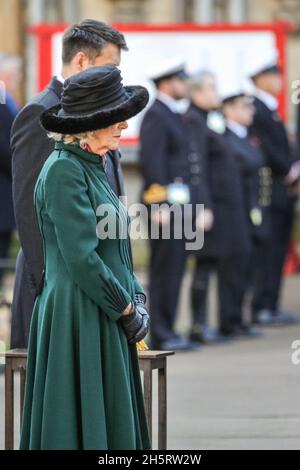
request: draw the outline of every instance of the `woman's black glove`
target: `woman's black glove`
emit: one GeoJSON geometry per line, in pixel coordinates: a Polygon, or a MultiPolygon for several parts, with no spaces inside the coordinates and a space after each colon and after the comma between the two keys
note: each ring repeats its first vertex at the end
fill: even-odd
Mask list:
{"type": "Polygon", "coordinates": [[[149,314],[145,306],[145,296],[142,294],[136,294],[134,301],[134,309],[132,313],[121,317],[122,324],[129,342],[130,343],[136,343],[140,341],[147,335],[149,328],[150,319],[149,314]]]}

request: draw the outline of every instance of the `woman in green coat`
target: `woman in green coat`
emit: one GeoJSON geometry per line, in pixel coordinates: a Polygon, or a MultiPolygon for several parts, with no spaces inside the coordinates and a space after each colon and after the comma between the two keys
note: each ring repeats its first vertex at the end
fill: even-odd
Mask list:
{"type": "Polygon", "coordinates": [[[149,315],[143,304],[145,294],[133,271],[128,248],[128,229],[129,219],[126,209],[109,186],[105,170],[105,152],[117,149],[122,130],[127,127],[126,120],[141,111],[148,103],[148,91],[142,87],[123,87],[119,70],[114,66],[92,68],[71,77],[65,82],[60,106],[44,112],[40,121],[51,137],[57,140],[54,151],[45,162],[36,184],[34,196],[37,220],[43,240],[44,258],[44,285],[34,304],[29,343],[28,362],[20,449],[95,449],[102,450],[151,449],[146,421],[136,344],[148,333],[149,315]],[[112,236],[104,237],[101,223],[104,219],[103,206],[113,211],[115,225],[112,236]]]}

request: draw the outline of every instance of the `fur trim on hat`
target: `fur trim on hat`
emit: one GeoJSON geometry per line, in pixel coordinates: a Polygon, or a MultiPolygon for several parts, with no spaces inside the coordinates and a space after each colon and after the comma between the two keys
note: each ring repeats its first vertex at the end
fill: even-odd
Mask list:
{"type": "Polygon", "coordinates": [[[41,114],[40,121],[43,127],[48,131],[64,134],[75,134],[83,132],[92,131],[108,127],[111,125],[124,121],[138,114],[147,104],[149,100],[149,94],[146,88],[139,86],[125,86],[126,93],[128,94],[128,98],[122,103],[112,108],[102,109],[91,114],[71,116],[58,116],[58,113],[61,108],[60,104],[45,111],[41,114]]]}

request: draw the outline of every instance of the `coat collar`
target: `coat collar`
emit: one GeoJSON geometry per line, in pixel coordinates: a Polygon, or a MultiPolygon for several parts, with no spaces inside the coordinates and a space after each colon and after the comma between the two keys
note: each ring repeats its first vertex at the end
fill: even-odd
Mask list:
{"type": "Polygon", "coordinates": [[[52,89],[59,98],[61,97],[62,87],[63,89],[63,83],[54,76],[51,80],[48,86],[49,89],[52,89]]]}
{"type": "Polygon", "coordinates": [[[256,98],[263,102],[266,107],[272,112],[277,110],[278,108],[278,100],[273,96],[269,93],[265,92],[265,91],[258,88],[256,88],[254,94],[256,98]]]}
{"type": "Polygon", "coordinates": [[[228,120],[227,119],[226,125],[227,129],[233,133],[238,137],[241,139],[246,139],[248,135],[248,131],[247,127],[240,124],[234,121],[228,120]]]}
{"type": "Polygon", "coordinates": [[[192,102],[191,101],[190,106],[188,111],[192,111],[196,113],[202,117],[205,121],[206,123],[208,116],[209,112],[208,111],[201,108],[192,102]]]}
{"type": "Polygon", "coordinates": [[[156,99],[161,102],[166,106],[174,113],[178,113],[179,110],[178,103],[175,99],[168,95],[160,91],[157,94],[157,95],[156,99]]]}
{"type": "Polygon", "coordinates": [[[82,159],[99,165],[103,170],[104,172],[104,168],[102,158],[100,155],[90,152],[87,151],[83,149],[77,144],[66,144],[62,142],[56,142],[55,145],[55,150],[65,150],[74,154],[82,159]]]}

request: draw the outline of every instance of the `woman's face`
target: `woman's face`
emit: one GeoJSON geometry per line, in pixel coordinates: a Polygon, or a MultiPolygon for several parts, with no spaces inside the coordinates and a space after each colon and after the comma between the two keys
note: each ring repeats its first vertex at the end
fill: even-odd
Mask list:
{"type": "Polygon", "coordinates": [[[102,155],[110,150],[115,150],[119,147],[119,143],[122,131],[128,127],[127,121],[122,121],[122,122],[115,124],[103,129],[100,129],[94,132],[94,139],[89,140],[88,144],[93,152],[102,155]]]}

